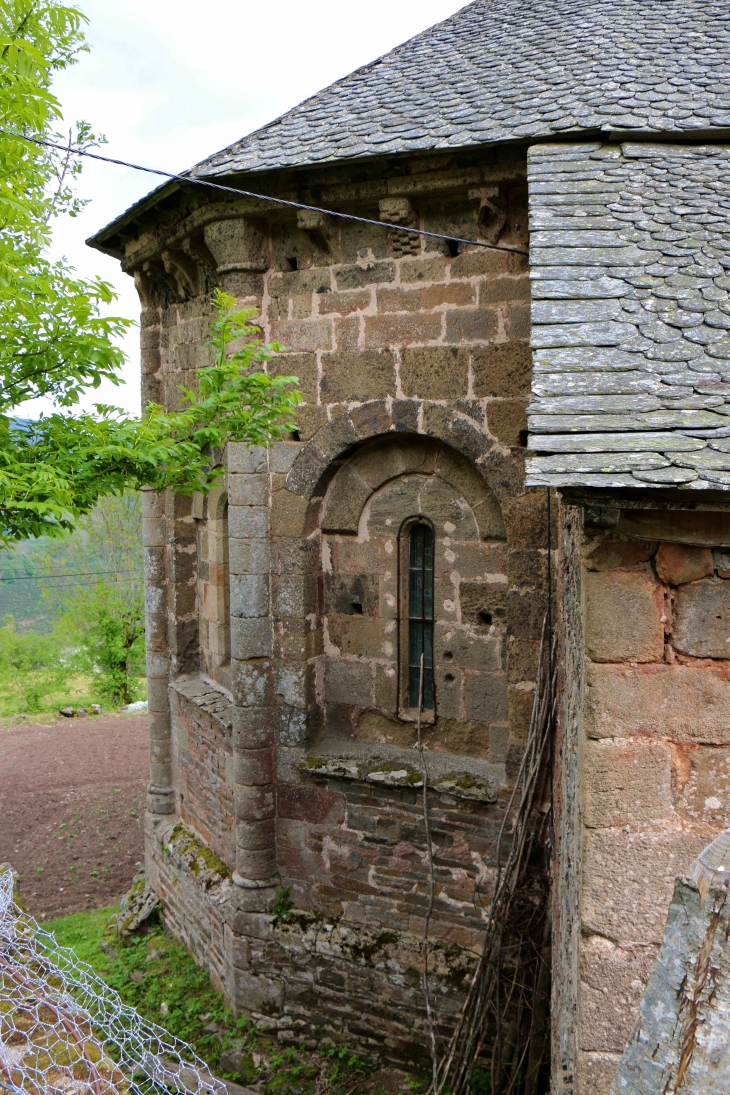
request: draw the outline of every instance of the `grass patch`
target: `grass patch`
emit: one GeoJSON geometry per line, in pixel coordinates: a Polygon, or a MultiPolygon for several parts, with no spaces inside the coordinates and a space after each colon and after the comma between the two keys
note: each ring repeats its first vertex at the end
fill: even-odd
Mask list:
{"type": "Polygon", "coordinates": [[[44,923],[43,928],[53,932],[59,945],[71,947],[123,1000],[147,1018],[188,1043],[215,1075],[242,1084],[251,1085],[268,1095],[334,1095],[355,1094],[359,1079],[367,1080],[373,1069],[347,1047],[307,1040],[290,1027],[280,1029],[276,1019],[258,1023],[246,1016],[236,1019],[224,1003],[222,994],[213,989],[208,975],[160,923],[152,924],[145,932],[133,936],[123,945],[107,929],[115,907],[77,913],[44,923]]]}
{"type": "Polygon", "coordinates": [[[124,1003],[133,1006],[142,1016],[161,1025],[172,1034],[186,1041],[215,1071],[219,1070],[222,1042],[211,1026],[236,1029],[236,1024],[220,993],[213,990],[208,974],[196,965],[189,953],[159,924],[152,926],[146,933],[132,936],[124,946],[107,936],[108,950],[101,949],[105,929],[116,909],[108,908],[75,914],[43,924],[45,929],[53,932],[59,944],[73,948],[79,958],[88,963],[103,980],[120,995],[124,1003]]]}

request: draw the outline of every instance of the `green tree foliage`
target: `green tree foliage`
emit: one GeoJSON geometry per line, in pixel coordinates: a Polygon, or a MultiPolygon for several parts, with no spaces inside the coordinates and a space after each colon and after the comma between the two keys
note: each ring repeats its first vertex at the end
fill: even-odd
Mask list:
{"type": "Polygon", "coordinates": [[[49,581],[46,596],[59,618],[56,633],[73,655],[68,659],[74,670],[93,677],[93,690],[99,697],[115,705],[130,702],[138,698],[139,680],[144,674],[144,601],[142,559],[142,516],[140,494],[130,492],[122,496],[110,496],[100,500],[90,513],[81,517],[73,534],[61,539],[48,540],[41,566],[48,576],[65,574],[64,582],[49,581]]]}
{"type": "MultiPolygon", "coordinates": [[[[222,469],[210,457],[210,447],[223,445],[228,439],[264,444],[292,428],[291,415],[299,400],[295,378],[268,376],[264,365],[282,347],[262,343],[251,312],[236,311],[233,299],[219,292],[214,296],[213,363],[198,373],[198,392],[184,392],[181,410],[168,416],[161,407],[149,406],[142,421],[107,406],[98,405],[96,415],[73,413],[82,393],[106,380],[118,383],[124,355],[114,342],[130,322],[101,314],[114,297],[110,286],[99,279],[79,279],[64,261],[52,262],[47,254],[53,217],[79,212],[73,184],[79,169],[77,159],[15,137],[56,138],[62,110],[52,91],[53,75],[73,63],[85,48],[82,13],[56,0],[0,0],[0,543],[36,536],[62,534],[103,495],[145,485],[188,493],[208,489],[222,469]],[[59,410],[31,424],[23,420],[22,404],[40,396],[50,398],[59,410]],[[231,341],[242,338],[245,344],[231,355],[231,341]]],[[[86,147],[99,141],[83,121],[67,139],[72,147],[86,147]]]]}
{"type": "Polygon", "coordinates": [[[70,670],[63,656],[62,644],[56,635],[40,635],[29,631],[21,632],[16,629],[13,615],[5,614],[0,629],[0,713],[7,714],[19,711],[33,713],[43,710],[45,697],[64,689],[70,670]]]}

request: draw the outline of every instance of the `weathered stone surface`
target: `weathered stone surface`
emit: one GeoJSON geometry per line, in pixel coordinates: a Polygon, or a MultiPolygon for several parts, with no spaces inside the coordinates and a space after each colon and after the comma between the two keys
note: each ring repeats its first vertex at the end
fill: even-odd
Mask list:
{"type": "Polygon", "coordinates": [[[320,391],[325,402],[339,402],[362,401],[381,397],[386,394],[395,394],[395,371],[393,355],[389,350],[375,350],[371,351],[353,351],[322,355],[323,374],[320,383],[320,391]]]}
{"type": "Polygon", "coordinates": [[[598,453],[565,453],[544,457],[530,457],[527,463],[531,475],[536,476],[552,473],[576,473],[580,472],[595,473],[631,472],[635,470],[649,470],[667,467],[669,462],[662,454],[645,451],[624,453],[620,452],[598,453]]]}
{"type": "Polygon", "coordinates": [[[465,350],[454,348],[430,348],[404,349],[400,369],[401,386],[405,396],[429,399],[458,399],[466,396],[468,388],[468,355],[465,350]]]}
{"type": "Polygon", "coordinates": [[[727,1039],[727,1027],[730,1010],[730,983],[727,942],[729,914],[727,888],[712,889],[706,900],[701,899],[696,886],[680,877],[676,881],[659,957],[640,1007],[640,1021],[622,1057],[611,1092],[615,1095],[659,1095],[671,1091],[686,1091],[688,1095],[720,1095],[727,1090],[730,1082],[730,1056],[727,1039]]]}
{"type": "Polygon", "coordinates": [[[696,857],[709,840],[706,832],[699,833],[663,828],[646,832],[610,829],[587,830],[585,835],[582,916],[582,930],[607,937],[620,945],[661,943],[665,921],[676,877],[685,874],[696,857]]]}
{"type": "Polygon", "coordinates": [[[632,667],[593,664],[587,667],[586,687],[586,732],[593,738],[619,737],[638,734],[648,734],[681,742],[691,742],[730,746],[730,678],[724,667],[697,668],[685,665],[651,665],[632,667]]]}
{"type": "Polygon", "coordinates": [[[501,399],[490,401],[487,408],[487,425],[490,433],[503,444],[512,447],[522,445],[525,438],[527,422],[526,413],[526,401],[522,399],[501,399]]]}
{"type": "Polygon", "coordinates": [[[693,824],[708,824],[721,829],[730,827],[730,747],[701,746],[683,750],[677,769],[677,789],[674,802],[676,812],[693,824]]]}
{"type": "Polygon", "coordinates": [[[676,596],[673,626],[673,644],[679,652],[695,656],[726,659],[730,657],[730,583],[717,579],[706,579],[680,588],[676,596]]]}
{"type": "Polygon", "coordinates": [[[619,739],[588,742],[586,746],[584,777],[585,781],[584,822],[588,828],[646,825],[671,816],[671,753],[668,746],[639,739],[619,739]]]}
{"type": "Polygon", "coordinates": [[[608,570],[622,568],[633,568],[652,559],[654,552],[654,545],[630,540],[603,540],[586,556],[586,566],[592,570],[608,570]]]}
{"type": "Polygon", "coordinates": [[[472,349],[472,366],[474,374],[474,393],[477,397],[490,396],[506,398],[521,394],[528,394],[530,386],[530,353],[528,343],[510,342],[510,343],[472,349]]]}
{"type": "Polygon", "coordinates": [[[722,512],[695,512],[625,509],[620,512],[617,530],[620,534],[646,540],[661,541],[711,547],[722,545],[730,545],[730,514],[722,512]]]}
{"type": "Polygon", "coordinates": [[[594,1052],[578,1051],[575,1072],[577,1084],[575,1089],[582,1095],[608,1095],[620,1060],[620,1055],[594,1052]]]}
{"type": "Polygon", "coordinates": [[[643,991],[650,977],[657,952],[656,945],[638,945],[622,947],[607,938],[591,935],[584,940],[580,961],[581,1014],[579,1042],[582,1051],[620,1054],[631,1035],[643,991]]]}
{"type": "Polygon", "coordinates": [[[655,582],[645,573],[620,571],[588,572],[585,578],[586,600],[586,650],[589,657],[595,662],[650,662],[662,660],[664,652],[663,597],[655,582]]]}
{"type": "Polygon", "coordinates": [[[695,581],[713,574],[714,567],[712,553],[709,548],[691,547],[678,544],[662,543],[658,550],[655,561],[655,568],[660,579],[670,585],[675,586],[695,581]]]}
{"type": "Polygon", "coordinates": [[[595,433],[551,434],[548,441],[544,435],[534,435],[530,437],[528,445],[530,450],[539,451],[547,449],[554,453],[576,453],[653,452],[692,451],[706,447],[706,441],[678,433],[642,432],[638,431],[633,433],[595,433]]]}

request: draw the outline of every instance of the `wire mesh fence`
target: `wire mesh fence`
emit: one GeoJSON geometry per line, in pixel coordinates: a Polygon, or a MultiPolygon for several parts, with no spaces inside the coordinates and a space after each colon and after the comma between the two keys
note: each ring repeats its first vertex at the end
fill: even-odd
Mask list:
{"type": "Polygon", "coordinates": [[[226,1085],[211,1076],[209,1070],[187,1045],[128,1006],[71,949],[59,946],[53,936],[22,910],[15,898],[13,871],[0,865],[0,1091],[29,1095],[158,1095],[172,1091],[197,1095],[226,1095],[226,1085]]]}

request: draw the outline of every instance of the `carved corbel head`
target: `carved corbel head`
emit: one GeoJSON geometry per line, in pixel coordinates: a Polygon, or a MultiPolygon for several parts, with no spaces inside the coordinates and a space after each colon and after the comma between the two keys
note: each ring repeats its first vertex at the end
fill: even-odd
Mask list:
{"type": "Polygon", "coordinates": [[[331,218],[324,213],[315,210],[301,209],[297,211],[297,227],[307,235],[316,249],[326,252],[331,252],[331,238],[334,233],[334,226],[331,218]]]}
{"type": "Polygon", "coordinates": [[[166,272],[173,278],[177,285],[180,298],[184,300],[198,296],[201,290],[198,267],[195,261],[182,250],[172,249],[162,251],[160,256],[166,272]]]}

